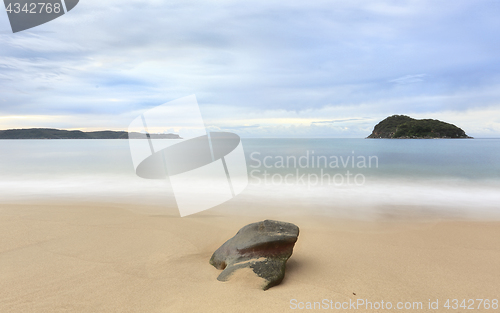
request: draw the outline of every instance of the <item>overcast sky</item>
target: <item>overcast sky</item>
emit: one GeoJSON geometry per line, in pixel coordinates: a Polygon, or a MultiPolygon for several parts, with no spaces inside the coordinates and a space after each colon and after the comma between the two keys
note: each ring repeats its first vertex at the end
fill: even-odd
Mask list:
{"type": "Polygon", "coordinates": [[[196,94],[203,118],[210,129],[233,131],[244,137],[367,137],[377,122],[390,115],[405,114],[417,118],[437,118],[455,124],[474,137],[500,137],[500,1],[484,1],[424,1],[271,1],[181,1],[80,0],[79,4],[66,15],[38,27],[12,34],[6,12],[0,12],[0,129],[38,127],[92,130],[106,129],[126,130],[130,122],[143,111],[171,100],[196,94]]]}

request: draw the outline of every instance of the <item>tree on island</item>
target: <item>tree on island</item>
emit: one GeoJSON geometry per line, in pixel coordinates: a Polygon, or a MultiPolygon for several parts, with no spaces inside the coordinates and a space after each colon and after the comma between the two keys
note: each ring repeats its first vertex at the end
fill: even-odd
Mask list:
{"type": "MultiPolygon", "coordinates": [[[[144,134],[136,133],[133,132],[129,133],[125,131],[101,131],[85,132],[78,130],[65,130],[45,128],[31,128],[29,129],[16,129],[0,130],[0,139],[121,139],[136,138],[145,138],[144,134]]],[[[178,134],[150,134],[150,139],[182,139],[178,134]]]]}
{"type": "Polygon", "coordinates": [[[466,135],[464,130],[452,124],[432,119],[423,119],[419,120],[403,115],[393,115],[378,123],[375,127],[371,135],[366,138],[410,139],[420,139],[443,138],[473,138],[466,135]]]}

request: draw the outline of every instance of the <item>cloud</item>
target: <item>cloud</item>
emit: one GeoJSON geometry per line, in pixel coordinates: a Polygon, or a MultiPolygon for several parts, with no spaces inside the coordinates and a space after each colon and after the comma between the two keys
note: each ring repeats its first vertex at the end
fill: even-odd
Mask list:
{"type": "Polygon", "coordinates": [[[367,119],[369,118],[350,118],[348,119],[340,119],[336,120],[322,121],[314,121],[310,124],[317,124],[315,125],[322,124],[329,124],[338,123],[354,121],[358,121],[367,119]]]}
{"type": "Polygon", "coordinates": [[[410,84],[422,82],[425,80],[423,78],[427,75],[425,74],[418,74],[414,75],[408,75],[391,80],[388,81],[397,84],[410,84]]]}
{"type": "MultiPolygon", "coordinates": [[[[65,16],[25,32],[10,34],[6,15],[0,18],[0,116],[65,116],[64,124],[53,118],[44,120],[47,128],[57,125],[73,128],[103,128],[126,129],[132,114],[187,95],[196,94],[203,115],[217,127],[231,127],[252,136],[264,131],[310,135],[311,126],[319,134],[331,126],[344,136],[346,128],[362,138],[367,127],[354,130],[321,121],[371,122],[391,114],[427,114],[432,117],[443,112],[460,114],[499,107],[500,61],[498,57],[500,29],[497,11],[485,3],[458,1],[451,3],[431,1],[348,1],[332,3],[328,1],[301,2],[265,1],[236,2],[227,0],[214,2],[196,1],[105,1],[89,0],[81,3],[65,16]]],[[[478,125],[489,123],[489,117],[481,115],[482,120],[473,121],[478,125]]],[[[0,129],[15,125],[0,119],[0,129]]],[[[31,119],[34,125],[40,126],[40,120],[31,119]]]]}

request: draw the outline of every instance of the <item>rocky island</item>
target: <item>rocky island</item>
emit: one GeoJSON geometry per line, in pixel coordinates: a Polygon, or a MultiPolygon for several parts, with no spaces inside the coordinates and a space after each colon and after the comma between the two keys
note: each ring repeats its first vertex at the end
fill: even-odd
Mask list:
{"type": "Polygon", "coordinates": [[[419,120],[403,115],[393,115],[378,123],[374,128],[372,134],[367,137],[368,138],[406,139],[422,139],[445,138],[471,138],[460,128],[452,124],[432,119],[423,119],[419,120]]]}
{"type": "MultiPolygon", "coordinates": [[[[133,138],[144,138],[144,134],[136,133],[129,133],[125,131],[101,131],[85,132],[78,130],[65,130],[45,128],[31,128],[29,129],[16,129],[0,130],[0,139],[128,139],[129,135],[133,138]]],[[[151,139],[182,139],[178,134],[150,134],[151,139]]]]}

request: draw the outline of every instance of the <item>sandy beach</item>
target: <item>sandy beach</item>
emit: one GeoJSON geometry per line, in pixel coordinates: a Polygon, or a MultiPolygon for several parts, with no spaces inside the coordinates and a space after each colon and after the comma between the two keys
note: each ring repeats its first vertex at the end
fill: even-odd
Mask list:
{"type": "MultiPolygon", "coordinates": [[[[2,205],[0,209],[0,278],[0,312],[282,312],[299,311],[316,302],[316,310],[343,311],[339,305],[360,301],[392,303],[422,302],[422,307],[414,311],[437,311],[429,308],[429,302],[439,301],[439,311],[449,311],[443,307],[447,299],[500,299],[498,284],[500,273],[500,223],[490,222],[431,219],[360,221],[338,219],[321,216],[227,216],[212,210],[183,218],[177,217],[174,210],[168,215],[140,214],[134,211],[132,205],[57,203],[2,205]],[[297,224],[300,228],[300,236],[288,265],[285,279],[282,284],[267,291],[258,290],[258,279],[244,271],[227,283],[216,281],[219,271],[207,263],[213,251],[244,225],[267,218],[278,219],[297,224]]],[[[361,305],[350,311],[378,311],[361,305]]]]}

